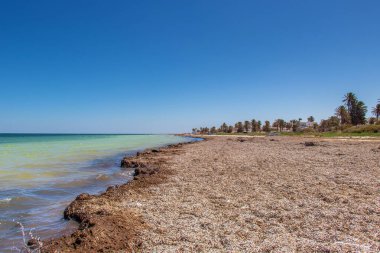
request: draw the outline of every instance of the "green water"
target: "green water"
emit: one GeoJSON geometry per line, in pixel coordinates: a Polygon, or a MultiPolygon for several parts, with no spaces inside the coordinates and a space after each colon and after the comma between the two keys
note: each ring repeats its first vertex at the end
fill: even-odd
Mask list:
{"type": "Polygon", "coordinates": [[[62,213],[66,205],[79,194],[83,192],[97,193],[105,189],[109,185],[125,183],[132,178],[133,171],[121,169],[119,165],[123,156],[139,150],[180,142],[189,141],[189,139],[172,135],[35,135],[0,134],[0,252],[9,251],[13,245],[18,245],[21,241],[21,233],[16,221],[22,222],[27,230],[33,228],[35,234],[43,238],[60,234],[62,230],[69,229],[71,225],[62,219],[62,213]]]}
{"type": "Polygon", "coordinates": [[[35,187],[34,181],[49,181],[57,177],[61,180],[65,176],[71,177],[70,172],[82,173],[79,171],[75,171],[75,168],[83,166],[83,163],[99,158],[134,149],[140,149],[181,141],[181,137],[166,135],[46,135],[6,136],[2,135],[0,139],[0,190],[15,186],[26,187],[35,187]]]}

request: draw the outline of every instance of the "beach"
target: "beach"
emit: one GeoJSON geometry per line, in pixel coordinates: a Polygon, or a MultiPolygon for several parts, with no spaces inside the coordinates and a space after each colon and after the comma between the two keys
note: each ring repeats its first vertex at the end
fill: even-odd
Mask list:
{"type": "Polygon", "coordinates": [[[42,252],[110,252],[117,251],[126,252],[325,252],[376,252],[380,250],[379,234],[380,220],[379,188],[380,168],[380,142],[376,140],[369,141],[287,137],[248,138],[228,136],[224,137],[211,137],[199,143],[171,145],[166,148],[144,152],[135,157],[125,158],[122,164],[126,170],[135,170],[135,180],[127,184],[108,188],[103,194],[97,195],[80,194],[65,210],[65,217],[80,222],[79,230],[70,235],[44,242],[42,252]]]}
{"type": "Polygon", "coordinates": [[[190,140],[186,138],[172,135],[131,135],[99,134],[0,134],[0,252],[13,252],[23,247],[24,239],[28,241],[30,231],[42,240],[68,233],[77,227],[77,223],[64,220],[62,214],[64,209],[81,193],[98,194],[104,191],[108,186],[125,183],[133,179],[133,170],[120,170],[120,160],[127,155],[132,155],[139,151],[149,148],[155,148],[190,140]],[[26,236],[22,235],[23,229],[26,236]]]}
{"type": "Polygon", "coordinates": [[[86,0],[50,1],[1,1],[0,8],[0,88],[0,253],[24,252],[29,253],[178,253],[251,253],[380,252],[380,1],[339,0],[335,1],[205,1],[201,0],[183,1],[90,1],[86,0]]]}

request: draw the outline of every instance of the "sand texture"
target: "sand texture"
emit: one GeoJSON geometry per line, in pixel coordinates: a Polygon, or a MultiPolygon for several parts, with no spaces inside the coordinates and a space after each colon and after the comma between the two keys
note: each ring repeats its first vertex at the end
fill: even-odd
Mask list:
{"type": "Polygon", "coordinates": [[[139,170],[138,175],[132,183],[111,189],[99,196],[82,196],[71,204],[65,212],[66,216],[78,220],[82,227],[72,235],[45,243],[44,251],[70,251],[91,252],[95,251],[162,252],[379,252],[380,246],[380,143],[375,141],[355,141],[310,139],[286,137],[245,138],[231,137],[214,137],[202,142],[186,145],[178,145],[126,159],[123,166],[139,170]]]}

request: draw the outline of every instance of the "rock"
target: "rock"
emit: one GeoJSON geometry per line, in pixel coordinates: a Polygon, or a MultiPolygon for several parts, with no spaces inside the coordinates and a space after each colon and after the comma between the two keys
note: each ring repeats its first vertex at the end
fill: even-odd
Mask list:
{"type": "Polygon", "coordinates": [[[74,220],[78,222],[82,222],[82,220],[84,220],[86,216],[86,214],[81,211],[83,200],[74,200],[69,206],[68,205],[64,211],[64,219],[68,220],[70,219],[74,220]]]}
{"type": "Polygon", "coordinates": [[[83,193],[79,195],[76,197],[76,200],[87,200],[91,198],[91,197],[92,196],[87,193],[83,193]]]}
{"type": "Polygon", "coordinates": [[[156,152],[160,152],[160,150],[156,149],[152,149],[151,152],[158,153],[156,152]]]}
{"type": "Polygon", "coordinates": [[[126,168],[132,168],[145,167],[145,164],[141,162],[134,160],[133,160],[129,158],[124,158],[121,162],[121,167],[126,168]]]}
{"type": "Polygon", "coordinates": [[[106,190],[106,192],[108,192],[112,191],[118,187],[115,186],[109,186],[106,190]]]}
{"type": "Polygon", "coordinates": [[[66,220],[72,219],[78,222],[84,221],[86,214],[82,209],[83,203],[91,199],[96,196],[93,196],[87,193],[81,193],[83,194],[78,195],[74,201],[70,203],[71,204],[67,206],[64,211],[64,219],[68,219],[66,220]]]}
{"type": "Polygon", "coordinates": [[[317,145],[313,142],[305,142],[304,145],[307,146],[315,146],[317,145]]]}
{"type": "MultiPolygon", "coordinates": [[[[80,223],[80,224],[78,228],[79,230],[83,230],[89,228],[90,228],[96,225],[96,222],[90,219],[86,219],[84,220],[80,223]]],[[[80,237],[84,237],[86,236],[82,236],[80,237]]]]}
{"type": "Polygon", "coordinates": [[[31,239],[27,242],[27,247],[28,245],[29,249],[35,250],[41,247],[41,242],[39,240],[35,239],[31,239]]]}
{"type": "Polygon", "coordinates": [[[82,243],[82,239],[78,237],[78,239],[77,237],[74,243],[77,245],[80,245],[82,243]]]}
{"type": "Polygon", "coordinates": [[[104,192],[108,193],[106,192],[111,192],[121,187],[119,186],[121,185],[116,185],[118,184],[107,187],[106,191],[104,192]]]}
{"type": "Polygon", "coordinates": [[[145,167],[147,168],[139,168],[135,169],[135,174],[133,175],[138,176],[151,175],[156,173],[158,172],[158,168],[154,168],[150,167],[150,168],[145,167]]]}

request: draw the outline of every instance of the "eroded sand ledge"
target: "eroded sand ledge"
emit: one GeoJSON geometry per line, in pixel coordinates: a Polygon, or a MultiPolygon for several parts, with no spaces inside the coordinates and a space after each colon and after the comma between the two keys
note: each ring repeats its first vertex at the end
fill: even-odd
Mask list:
{"type": "Polygon", "coordinates": [[[175,145],[156,152],[143,153],[137,157],[127,159],[127,167],[143,166],[137,179],[128,184],[108,189],[105,193],[98,196],[81,195],[65,210],[65,215],[80,221],[80,229],[72,235],[44,243],[43,252],[97,252],[124,251],[151,252],[270,252],[359,251],[376,252],[380,250],[380,205],[379,201],[380,177],[380,155],[379,142],[354,142],[313,140],[317,146],[305,146],[304,142],[311,139],[280,137],[254,138],[216,137],[203,142],[186,145],[175,145]]]}

